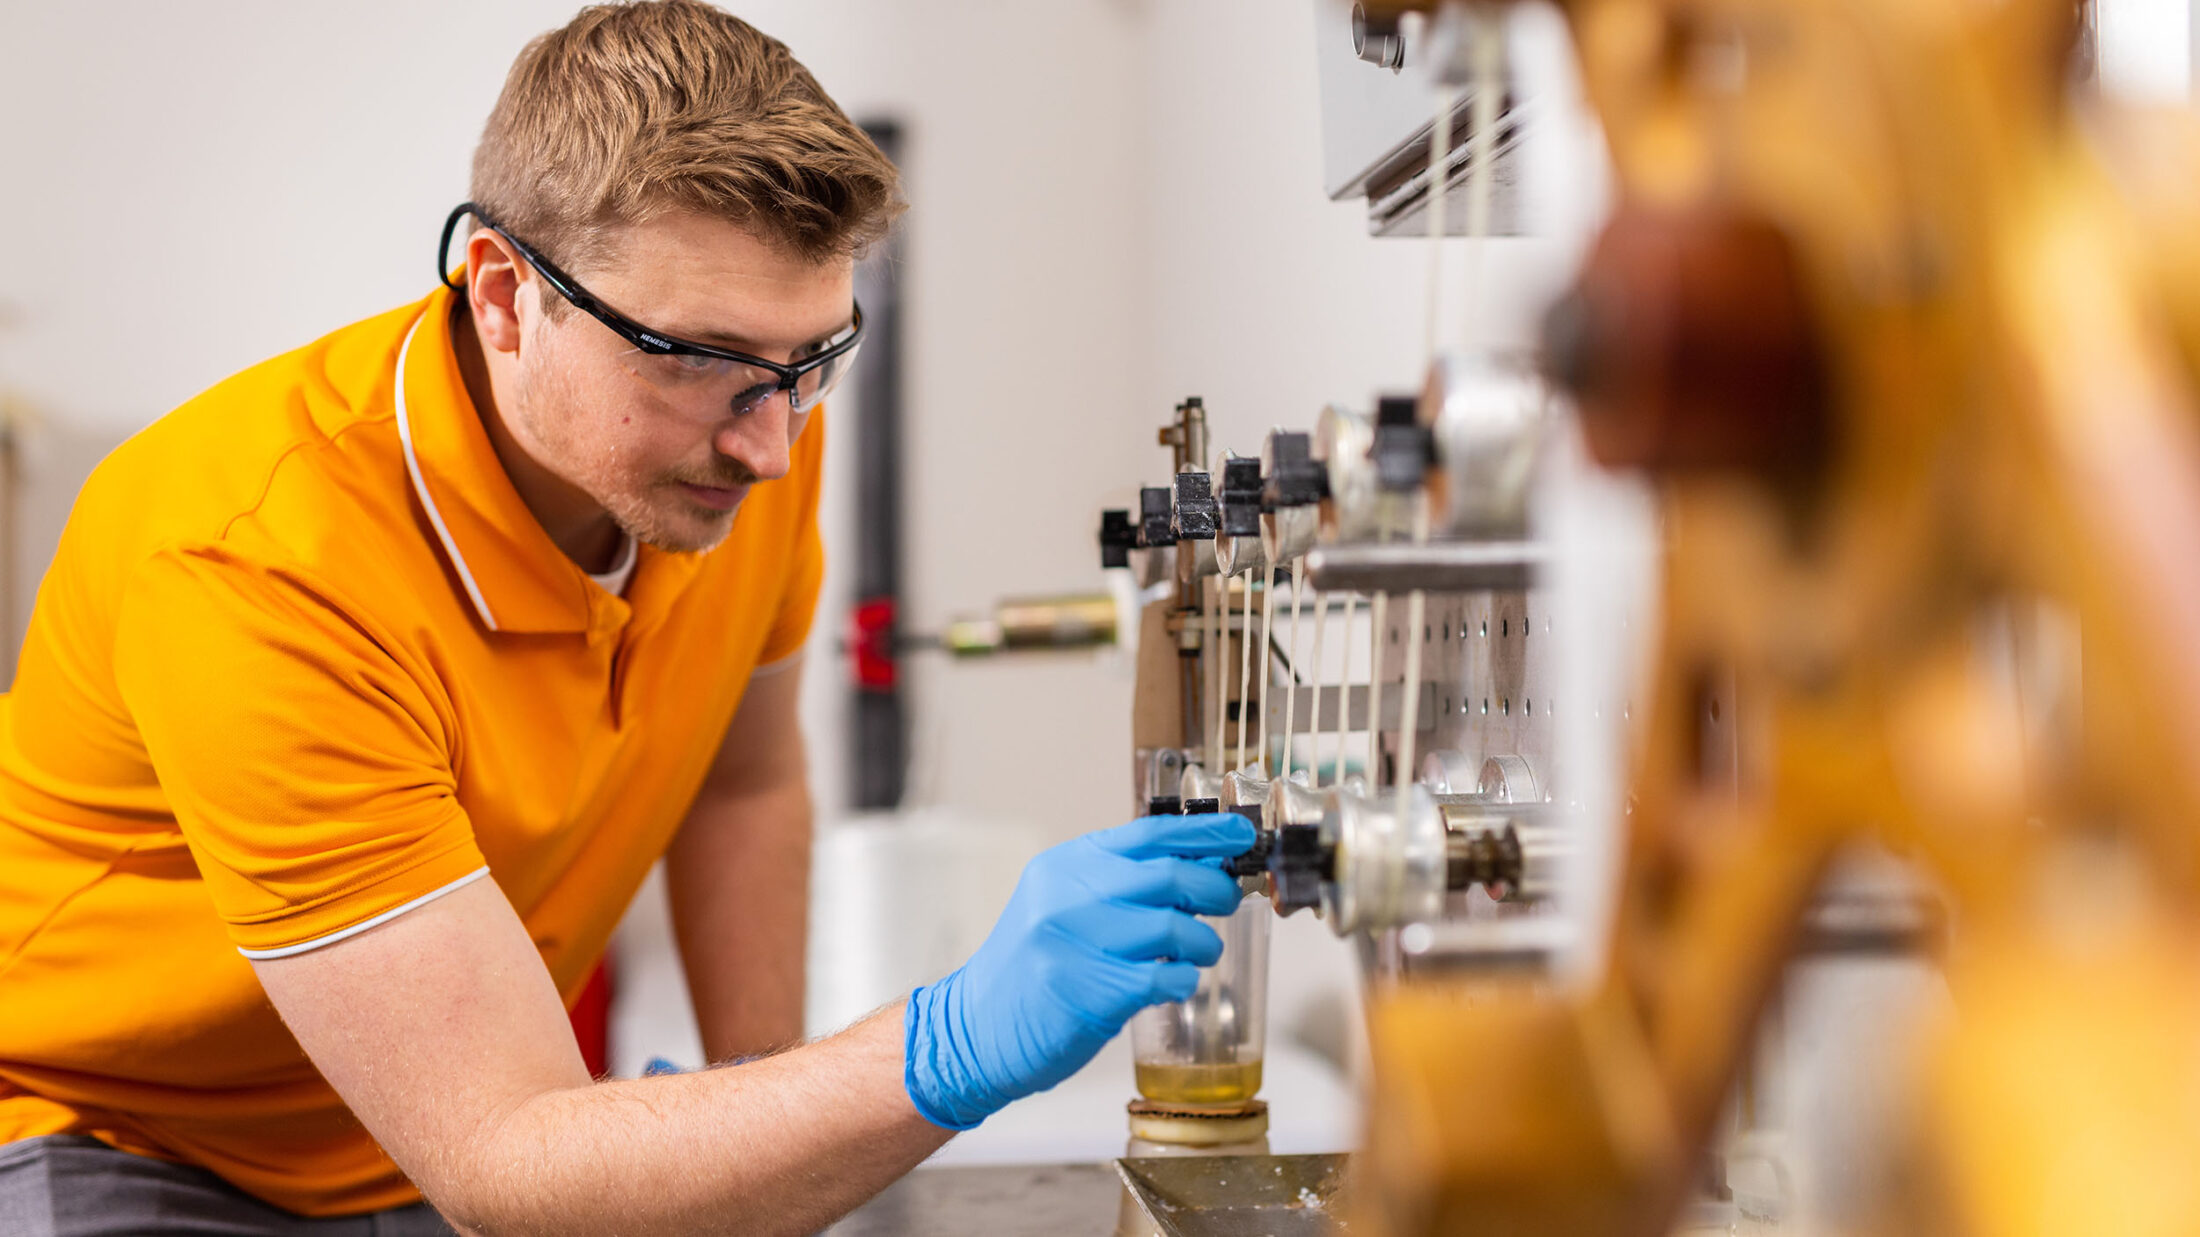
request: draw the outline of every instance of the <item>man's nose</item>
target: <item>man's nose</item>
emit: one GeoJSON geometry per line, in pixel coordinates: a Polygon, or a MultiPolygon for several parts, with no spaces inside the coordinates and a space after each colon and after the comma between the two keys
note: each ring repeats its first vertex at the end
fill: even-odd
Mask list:
{"type": "Polygon", "coordinates": [[[713,445],[719,453],[737,461],[759,480],[768,481],[783,478],[790,469],[793,392],[775,392],[745,414],[727,419],[715,433],[713,445]]]}

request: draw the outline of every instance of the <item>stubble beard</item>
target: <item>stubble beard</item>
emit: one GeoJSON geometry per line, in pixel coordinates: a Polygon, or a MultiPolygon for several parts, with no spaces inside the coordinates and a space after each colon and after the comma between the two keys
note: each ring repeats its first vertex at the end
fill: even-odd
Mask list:
{"type": "Polygon", "coordinates": [[[729,535],[739,508],[724,513],[705,509],[680,492],[676,482],[663,481],[635,490],[615,487],[599,499],[616,524],[637,541],[672,553],[699,553],[713,549],[729,535]],[[683,518],[674,511],[683,506],[693,513],[683,518]]]}
{"type": "MultiPolygon", "coordinates": [[[[680,490],[679,479],[667,475],[644,480],[634,477],[622,463],[620,446],[613,440],[596,440],[573,430],[580,418],[564,414],[581,406],[584,396],[569,382],[560,381],[555,363],[525,369],[517,386],[515,411],[528,434],[557,465],[556,472],[596,501],[622,532],[639,542],[672,553],[700,553],[714,548],[729,535],[739,508],[722,513],[702,506],[680,490]]],[[[713,480],[696,484],[731,486],[739,482],[713,480]]]]}

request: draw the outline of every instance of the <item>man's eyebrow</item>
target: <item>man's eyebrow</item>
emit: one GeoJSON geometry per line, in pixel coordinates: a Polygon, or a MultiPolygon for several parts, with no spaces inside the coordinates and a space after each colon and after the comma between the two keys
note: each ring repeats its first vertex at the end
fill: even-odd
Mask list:
{"type": "Polygon", "coordinates": [[[745,336],[716,330],[703,330],[692,332],[680,332],[676,337],[737,351],[754,351],[758,346],[755,341],[745,336]]]}
{"type": "MultiPolygon", "coordinates": [[[[692,333],[677,333],[677,337],[733,351],[756,353],[762,346],[752,338],[733,333],[717,330],[702,330],[692,333]]],[[[853,324],[852,315],[849,320],[821,334],[795,345],[795,350],[824,343],[850,329],[853,324]]]]}

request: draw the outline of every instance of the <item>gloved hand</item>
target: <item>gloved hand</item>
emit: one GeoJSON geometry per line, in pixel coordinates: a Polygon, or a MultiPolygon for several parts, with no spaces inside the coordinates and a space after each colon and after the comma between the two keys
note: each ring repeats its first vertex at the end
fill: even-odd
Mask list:
{"type": "Polygon", "coordinates": [[[1223,948],[1218,934],[1193,916],[1230,914],[1240,899],[1239,885],[1214,860],[1246,852],[1256,839],[1253,825],[1238,814],[1145,817],[1056,846],[1031,860],[989,938],[961,969],[911,994],[905,1013],[905,1085],[920,1114],[946,1129],[967,1130],[1015,1099],[1050,1088],[1083,1066],[1139,1009],[1191,996],[1201,967],[1216,963],[1223,948]]]}

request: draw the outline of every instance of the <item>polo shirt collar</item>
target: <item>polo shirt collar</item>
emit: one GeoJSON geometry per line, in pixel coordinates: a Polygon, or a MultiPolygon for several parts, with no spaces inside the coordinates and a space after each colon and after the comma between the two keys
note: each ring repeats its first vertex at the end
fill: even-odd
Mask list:
{"type": "MultiPolygon", "coordinates": [[[[467,601],[488,631],[524,633],[589,633],[623,624],[631,613],[629,602],[598,589],[547,534],[510,481],[466,389],[449,330],[455,294],[441,287],[431,295],[405,335],[396,359],[394,412],[410,485],[467,601]]],[[[699,564],[699,555],[662,553],[644,546],[630,597],[650,596],[667,603],[699,564]]]]}

